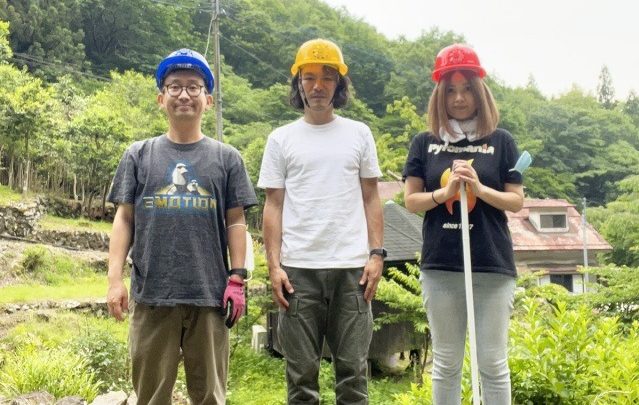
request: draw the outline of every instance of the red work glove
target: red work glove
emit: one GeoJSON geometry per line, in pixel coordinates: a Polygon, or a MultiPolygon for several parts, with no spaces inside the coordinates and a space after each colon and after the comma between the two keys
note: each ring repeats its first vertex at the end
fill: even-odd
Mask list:
{"type": "Polygon", "coordinates": [[[245,304],[244,284],[229,278],[229,280],[223,298],[223,308],[226,314],[225,323],[228,328],[231,328],[239,319],[243,315],[246,303],[245,304]]]}

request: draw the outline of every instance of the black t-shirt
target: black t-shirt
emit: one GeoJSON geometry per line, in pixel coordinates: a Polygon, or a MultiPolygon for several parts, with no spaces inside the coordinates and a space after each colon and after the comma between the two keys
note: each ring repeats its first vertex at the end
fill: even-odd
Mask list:
{"type": "MultiPolygon", "coordinates": [[[[458,159],[471,160],[482,184],[502,192],[506,183],[522,184],[522,177],[519,172],[511,171],[518,159],[518,151],[511,134],[504,129],[498,129],[489,136],[470,142],[466,138],[454,144],[446,144],[428,133],[420,133],[412,141],[403,174],[404,178],[411,176],[423,179],[425,191],[431,192],[444,186],[454,160],[458,159]]],[[[516,276],[512,244],[505,213],[475,197],[472,193],[468,193],[471,260],[473,271],[499,273],[516,276]]],[[[458,198],[453,198],[426,212],[423,225],[422,270],[439,270],[463,272],[463,250],[462,246],[460,202],[458,198]]]]}

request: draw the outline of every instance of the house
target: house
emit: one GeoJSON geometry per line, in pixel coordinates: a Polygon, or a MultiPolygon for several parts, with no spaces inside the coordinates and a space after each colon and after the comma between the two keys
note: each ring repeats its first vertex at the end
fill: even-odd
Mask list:
{"type": "Polygon", "coordinates": [[[519,273],[531,271],[545,270],[549,273],[540,279],[540,283],[545,284],[550,282],[562,285],[571,292],[578,293],[584,292],[584,287],[588,281],[585,276],[577,271],[578,266],[584,266],[584,248],[587,247],[587,266],[597,266],[597,254],[611,252],[612,246],[589,224],[582,224],[582,218],[574,205],[562,199],[526,199],[522,210],[516,213],[507,212],[509,227],[512,237],[516,263],[519,273]],[[587,242],[584,246],[584,234],[587,242]]]}
{"type": "MultiPolygon", "coordinates": [[[[508,223],[512,238],[516,264],[518,273],[543,270],[549,273],[539,279],[541,284],[556,283],[575,293],[584,292],[585,276],[577,271],[584,263],[584,245],[583,240],[584,228],[581,223],[581,217],[573,204],[561,199],[526,199],[522,210],[517,213],[507,212],[508,223]]],[[[388,251],[385,267],[400,267],[406,262],[416,263],[417,256],[421,251],[422,236],[421,229],[422,218],[409,212],[403,207],[388,200],[384,206],[384,220],[385,244],[388,251]]],[[[588,266],[597,266],[597,254],[611,251],[613,249],[591,225],[585,224],[585,231],[587,243],[588,266]]]]}

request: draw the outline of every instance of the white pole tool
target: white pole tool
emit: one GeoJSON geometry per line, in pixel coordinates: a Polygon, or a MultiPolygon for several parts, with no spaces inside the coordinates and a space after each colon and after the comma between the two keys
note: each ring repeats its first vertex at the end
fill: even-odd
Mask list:
{"type": "Polygon", "coordinates": [[[474,307],[472,280],[472,273],[469,230],[468,211],[466,185],[463,181],[460,185],[461,203],[462,238],[463,250],[464,272],[466,303],[470,349],[471,371],[472,388],[473,396],[473,405],[480,405],[479,376],[478,369],[474,307]]]}
{"type": "MultiPolygon", "coordinates": [[[[470,242],[466,185],[463,181],[460,186],[461,202],[462,240],[463,250],[465,290],[467,314],[469,334],[471,369],[471,375],[473,398],[473,405],[480,405],[481,400],[479,388],[479,377],[477,355],[475,318],[474,311],[474,303],[472,281],[472,269],[470,249],[470,242]]],[[[525,150],[520,156],[514,167],[509,171],[517,171],[521,174],[529,167],[532,162],[531,155],[525,150]]]]}

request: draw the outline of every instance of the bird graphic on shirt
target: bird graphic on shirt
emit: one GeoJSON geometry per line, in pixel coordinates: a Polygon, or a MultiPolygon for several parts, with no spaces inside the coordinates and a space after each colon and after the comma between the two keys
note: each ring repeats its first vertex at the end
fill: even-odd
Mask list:
{"type": "Polygon", "coordinates": [[[194,195],[198,195],[200,194],[199,187],[197,180],[194,179],[186,186],[188,194],[194,195]]]}
{"type": "Polygon", "coordinates": [[[165,193],[169,195],[178,194],[184,194],[188,191],[187,184],[188,182],[185,175],[189,172],[184,163],[178,163],[175,167],[172,173],[172,184],[165,193]]]}

